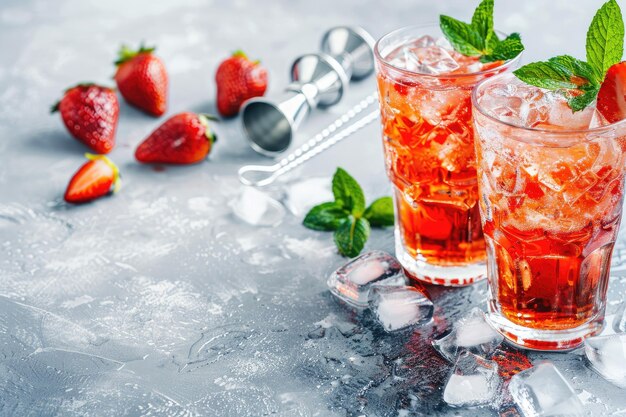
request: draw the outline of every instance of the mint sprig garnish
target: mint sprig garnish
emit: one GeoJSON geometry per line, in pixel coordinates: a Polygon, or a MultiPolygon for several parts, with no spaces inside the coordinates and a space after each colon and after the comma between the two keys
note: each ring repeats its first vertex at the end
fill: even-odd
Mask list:
{"type": "Polygon", "coordinates": [[[611,66],[620,61],[623,55],[624,47],[624,24],[620,8],[615,0],[610,0],[601,7],[594,17],[587,33],[586,42],[586,56],[588,62],[594,70],[598,79],[603,80],[606,73],[611,66]]]}
{"type": "Polygon", "coordinates": [[[369,237],[371,227],[381,227],[392,226],[394,222],[393,204],[390,197],[383,197],[376,200],[366,208],[365,198],[362,188],[354,178],[341,168],[337,168],[332,181],[332,188],[335,201],[322,203],[314,207],[308,212],[303,221],[304,226],[313,230],[328,231],[334,231],[334,241],[340,253],[348,257],[355,257],[360,253],[369,237]]]}
{"type": "Polygon", "coordinates": [[[621,60],[624,50],[624,24],[620,8],[615,0],[610,0],[597,11],[587,32],[586,50],[587,62],[575,58],[568,55],[561,55],[548,60],[528,64],[514,71],[515,76],[526,83],[537,87],[560,92],[567,98],[569,107],[575,112],[582,110],[592,103],[596,99],[601,85],[609,68],[621,60]]]}
{"type": "Polygon", "coordinates": [[[470,24],[445,15],[440,15],[440,26],[443,34],[457,52],[467,56],[479,56],[482,63],[513,59],[524,50],[520,35],[516,33],[511,34],[505,40],[500,40],[494,30],[493,17],[494,0],[483,0],[475,10],[470,24]]]}

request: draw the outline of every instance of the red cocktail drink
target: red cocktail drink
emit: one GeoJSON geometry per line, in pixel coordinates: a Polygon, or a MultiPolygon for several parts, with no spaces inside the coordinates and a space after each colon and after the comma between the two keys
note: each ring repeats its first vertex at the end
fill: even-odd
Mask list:
{"type": "Polygon", "coordinates": [[[485,243],[480,223],[471,104],[471,90],[479,81],[510,68],[514,63],[499,61],[484,64],[476,57],[468,57],[454,51],[441,35],[439,26],[402,28],[385,36],[376,45],[377,74],[380,97],[384,150],[388,175],[394,187],[396,218],[396,254],[407,271],[417,279],[444,285],[465,285],[485,277],[485,243]]]}
{"type": "Polygon", "coordinates": [[[579,345],[584,338],[599,331],[603,321],[611,255],[622,213],[624,173],[624,150],[626,146],[626,122],[608,123],[592,105],[574,114],[562,93],[543,90],[526,84],[509,74],[494,77],[478,86],[473,96],[481,212],[489,257],[488,268],[491,318],[496,327],[512,341],[526,347],[540,349],[567,349],[579,345]]]}

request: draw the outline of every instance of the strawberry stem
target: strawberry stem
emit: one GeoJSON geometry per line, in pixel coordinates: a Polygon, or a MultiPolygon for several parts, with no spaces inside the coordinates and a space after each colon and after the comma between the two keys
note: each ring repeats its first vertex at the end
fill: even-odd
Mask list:
{"type": "Polygon", "coordinates": [[[151,53],[155,51],[156,47],[145,47],[143,40],[140,45],[139,49],[135,50],[131,49],[128,45],[123,44],[118,52],[118,59],[113,63],[117,66],[119,66],[128,61],[129,61],[139,54],[144,53],[151,53]]]}
{"type": "Polygon", "coordinates": [[[205,118],[210,121],[216,122],[220,122],[220,119],[216,116],[212,114],[206,113],[200,113],[199,116],[203,116],[205,118]]]}
{"type": "MultiPolygon", "coordinates": [[[[86,88],[91,87],[93,86],[112,91],[116,91],[116,89],[111,87],[101,85],[91,82],[82,82],[67,88],[64,90],[64,94],[75,88],[86,88]]],[[[50,113],[55,113],[55,112],[59,111],[59,107],[61,102],[61,100],[59,100],[51,106],[50,111],[50,113]]]]}
{"type": "Polygon", "coordinates": [[[218,120],[212,115],[202,114],[198,114],[198,117],[201,123],[201,124],[205,126],[205,132],[204,134],[207,139],[211,142],[211,144],[215,143],[217,141],[217,137],[212,131],[209,124],[209,120],[216,121],[218,120]]]}
{"type": "Polygon", "coordinates": [[[240,57],[246,59],[248,59],[247,56],[242,50],[238,49],[239,50],[234,51],[232,55],[232,57],[240,57]]]}

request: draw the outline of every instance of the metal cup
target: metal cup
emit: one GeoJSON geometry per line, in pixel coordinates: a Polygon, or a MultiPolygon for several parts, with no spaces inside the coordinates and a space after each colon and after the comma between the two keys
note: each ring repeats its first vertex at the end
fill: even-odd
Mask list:
{"type": "Polygon", "coordinates": [[[361,79],[369,75],[374,69],[373,49],[374,40],[364,29],[356,27],[335,27],[326,32],[322,39],[321,52],[302,55],[295,60],[291,68],[291,83],[285,90],[282,96],[272,99],[260,97],[249,100],[242,107],[242,121],[245,134],[252,148],[261,154],[268,156],[274,156],[283,152],[290,146],[294,133],[312,109],[329,107],[340,101],[348,87],[349,81],[361,79]]]}

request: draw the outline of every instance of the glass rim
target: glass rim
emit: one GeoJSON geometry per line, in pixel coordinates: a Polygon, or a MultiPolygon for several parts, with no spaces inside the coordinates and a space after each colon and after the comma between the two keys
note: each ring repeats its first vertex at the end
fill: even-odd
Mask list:
{"type": "Polygon", "coordinates": [[[568,129],[549,129],[545,128],[529,127],[505,121],[493,116],[479,103],[478,96],[478,92],[488,84],[506,76],[512,74],[506,73],[501,73],[480,81],[472,90],[471,97],[472,107],[478,111],[481,115],[498,124],[530,132],[540,133],[553,136],[563,136],[579,134],[585,134],[602,133],[610,131],[620,126],[626,125],[626,119],[621,120],[607,125],[590,128],[568,129]]]}
{"type": "MultiPolygon", "coordinates": [[[[410,31],[418,29],[423,29],[431,27],[435,27],[439,28],[438,24],[432,22],[418,25],[412,25],[401,27],[387,33],[378,39],[374,46],[374,54],[377,61],[386,67],[412,77],[416,76],[433,79],[455,79],[470,78],[483,75],[496,74],[504,68],[506,68],[517,62],[523,54],[523,51],[513,58],[503,62],[503,64],[489,69],[470,73],[452,74],[429,74],[412,71],[395,66],[388,62],[382,55],[380,49],[381,42],[398,33],[404,31],[410,31]]],[[[501,36],[508,36],[506,33],[496,30],[496,33],[501,36]]]]}

